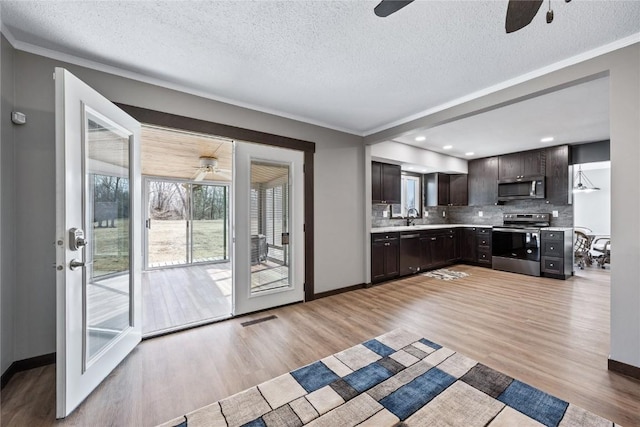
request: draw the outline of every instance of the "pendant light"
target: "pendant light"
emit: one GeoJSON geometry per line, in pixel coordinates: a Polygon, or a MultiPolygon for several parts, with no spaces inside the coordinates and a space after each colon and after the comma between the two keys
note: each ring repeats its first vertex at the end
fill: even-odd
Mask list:
{"type": "Polygon", "coordinates": [[[573,188],[574,193],[582,192],[587,193],[599,190],[601,189],[599,187],[595,187],[585,174],[581,169],[581,165],[578,165],[578,171],[574,179],[575,184],[573,188]]]}

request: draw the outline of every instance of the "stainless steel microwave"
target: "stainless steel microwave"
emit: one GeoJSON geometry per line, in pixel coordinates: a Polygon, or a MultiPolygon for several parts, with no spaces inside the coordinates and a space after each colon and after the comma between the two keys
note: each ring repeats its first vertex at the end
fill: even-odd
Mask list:
{"type": "Polygon", "coordinates": [[[545,198],[545,176],[534,176],[530,177],[527,177],[498,180],[498,201],[503,201],[525,199],[541,199],[545,198]]]}

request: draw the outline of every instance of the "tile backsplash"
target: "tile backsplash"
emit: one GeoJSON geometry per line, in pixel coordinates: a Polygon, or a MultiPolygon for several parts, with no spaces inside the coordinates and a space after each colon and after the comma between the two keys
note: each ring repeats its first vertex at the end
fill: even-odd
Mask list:
{"type": "MultiPolygon", "coordinates": [[[[449,206],[427,207],[428,217],[418,218],[414,221],[414,225],[433,224],[463,224],[486,225],[502,225],[502,214],[507,213],[551,213],[558,210],[558,217],[551,217],[551,227],[573,227],[574,220],[573,215],[573,205],[556,205],[537,200],[519,200],[517,201],[510,201],[503,205],[465,206],[449,206]],[[479,211],[483,211],[483,217],[479,216],[479,211]]],[[[390,217],[390,205],[373,205],[372,207],[372,227],[384,227],[406,225],[406,219],[393,219],[383,216],[383,212],[387,211],[390,217]]]]}

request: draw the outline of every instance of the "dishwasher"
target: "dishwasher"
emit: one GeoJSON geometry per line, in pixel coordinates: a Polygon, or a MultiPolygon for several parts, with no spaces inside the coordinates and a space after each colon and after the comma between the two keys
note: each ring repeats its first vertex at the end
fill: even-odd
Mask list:
{"type": "Polygon", "coordinates": [[[400,263],[399,272],[400,276],[404,276],[416,273],[420,271],[420,233],[408,233],[406,234],[401,234],[400,239],[400,263]]]}

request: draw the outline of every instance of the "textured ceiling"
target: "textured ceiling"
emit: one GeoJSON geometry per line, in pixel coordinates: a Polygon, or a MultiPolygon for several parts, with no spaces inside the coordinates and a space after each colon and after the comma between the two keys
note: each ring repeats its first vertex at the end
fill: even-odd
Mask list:
{"type": "Polygon", "coordinates": [[[44,53],[43,49],[64,53],[154,78],[212,98],[363,135],[368,134],[456,99],[640,32],[640,1],[552,1],[556,19],[549,26],[544,19],[545,3],[531,25],[520,31],[507,35],[504,28],[507,1],[416,1],[388,18],[378,18],[372,13],[377,0],[367,1],[181,1],[160,2],[144,1],[116,2],[2,1],[2,21],[16,47],[44,53]]]}

